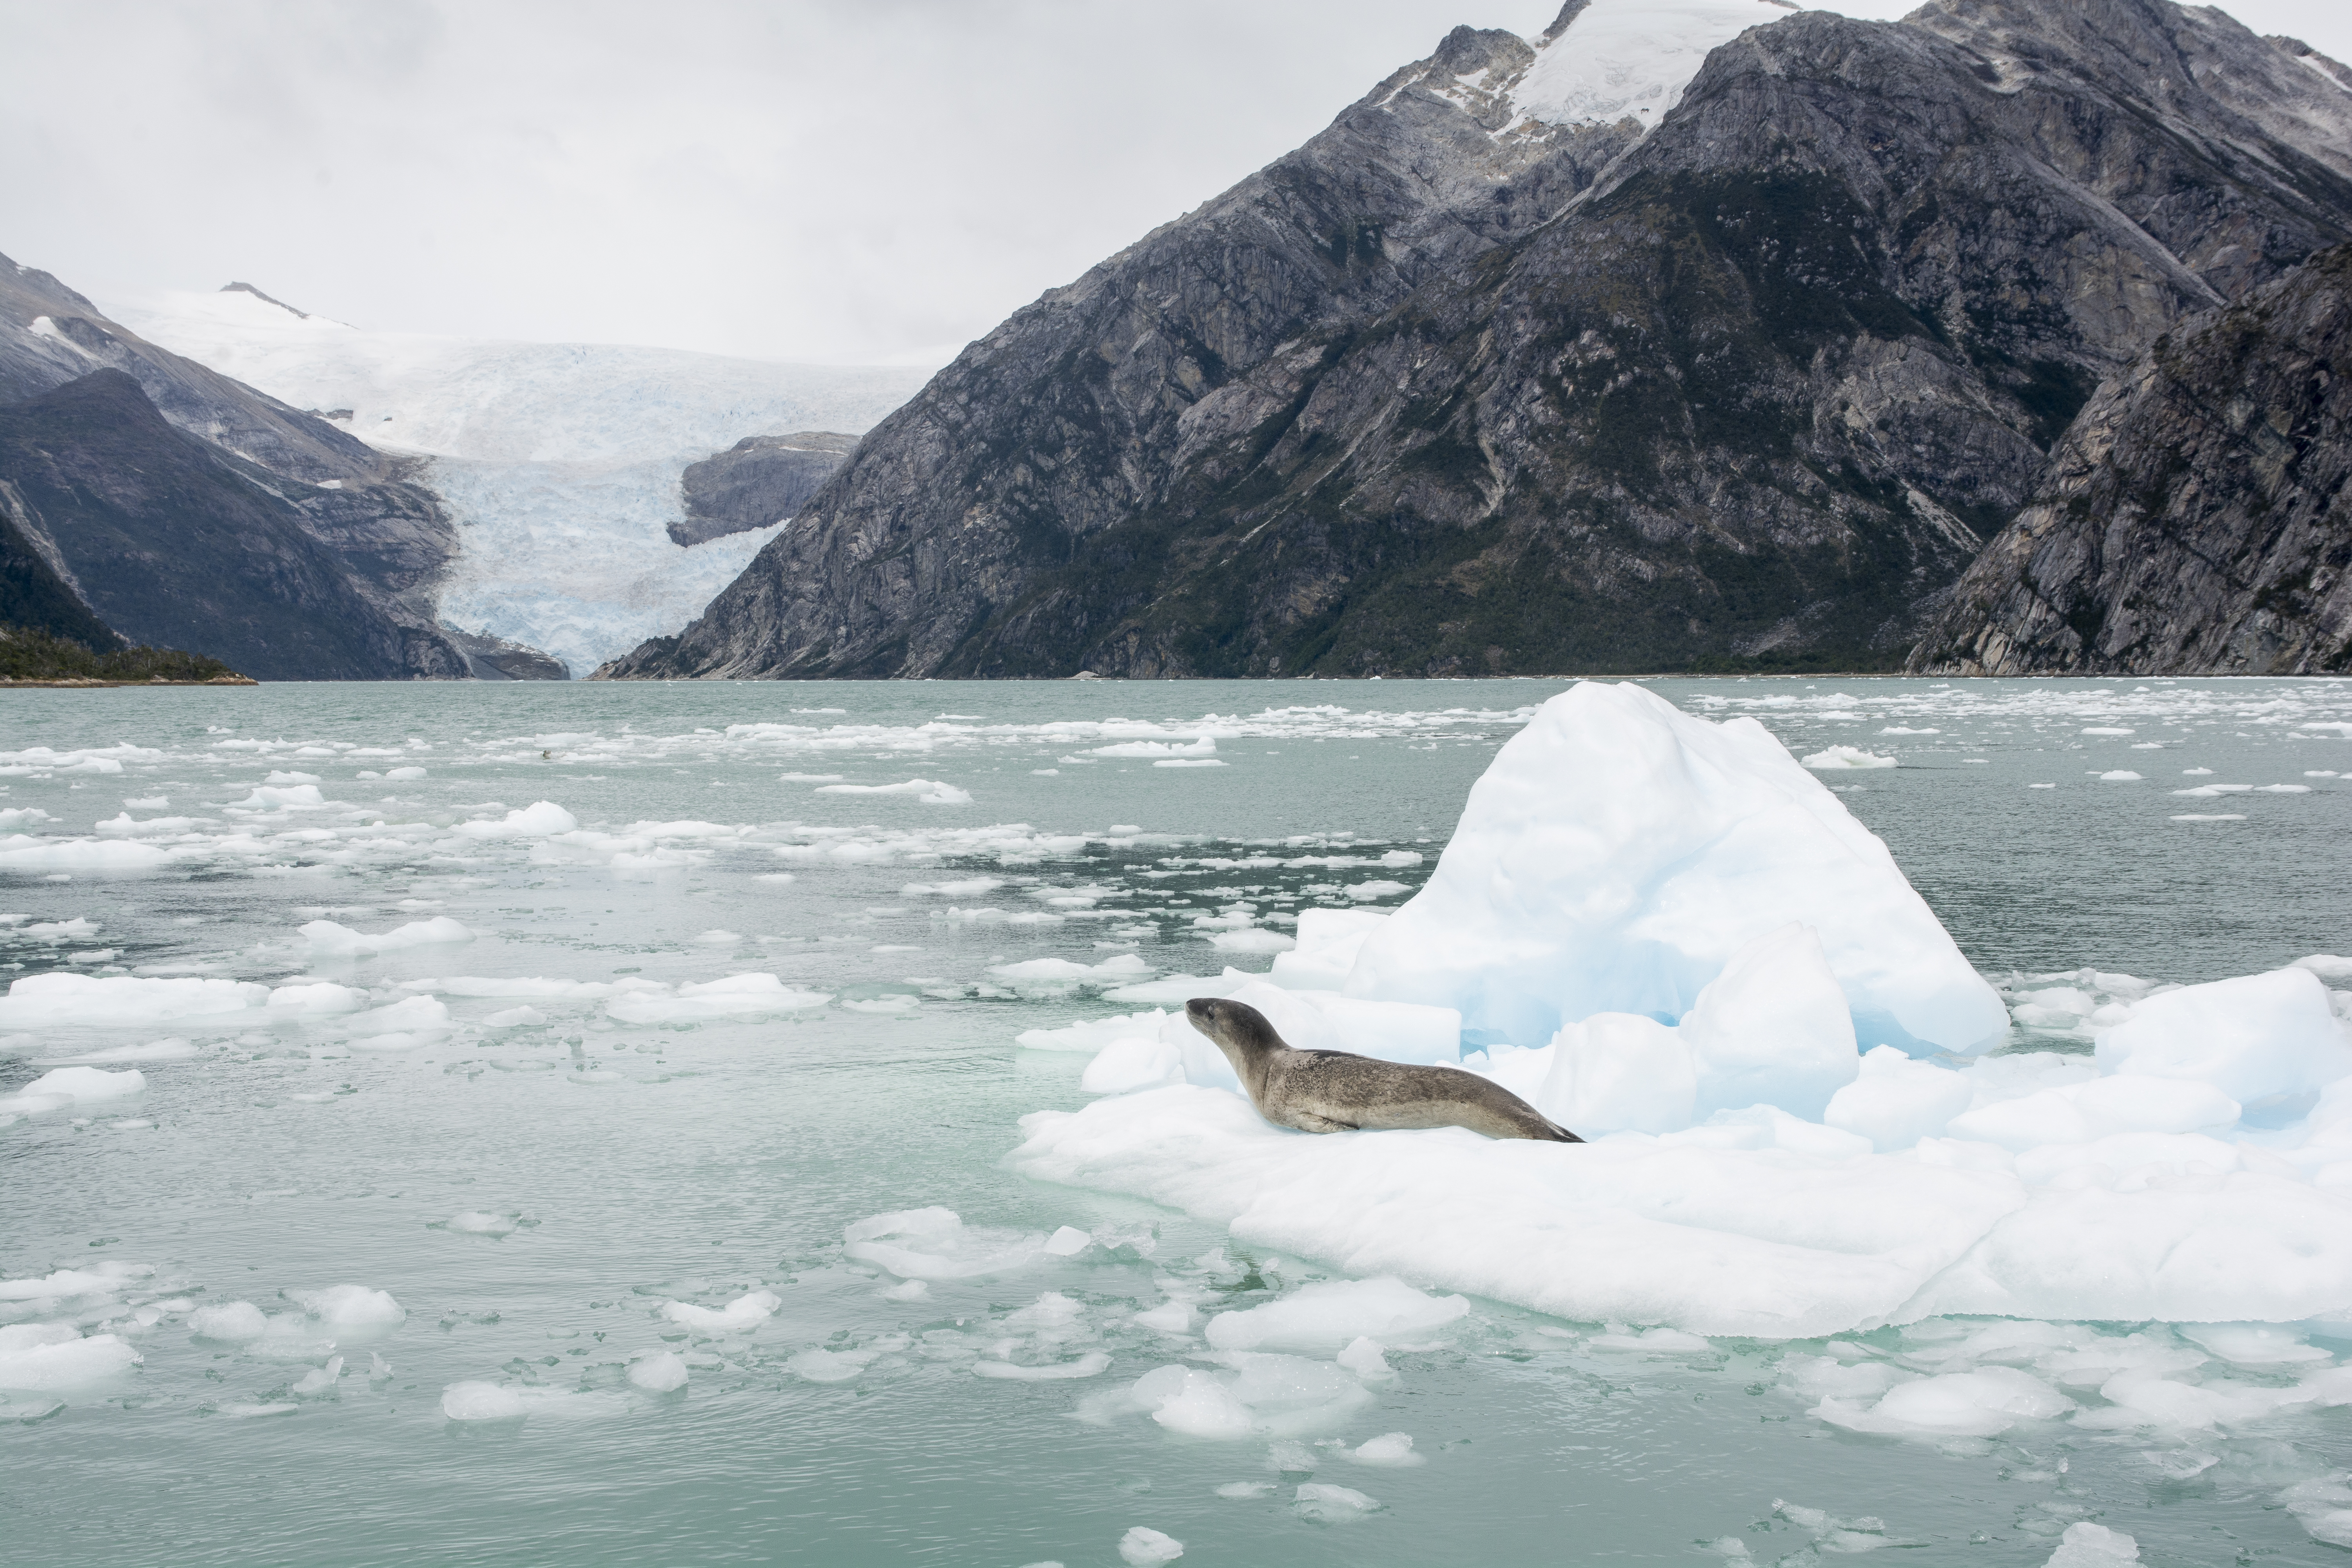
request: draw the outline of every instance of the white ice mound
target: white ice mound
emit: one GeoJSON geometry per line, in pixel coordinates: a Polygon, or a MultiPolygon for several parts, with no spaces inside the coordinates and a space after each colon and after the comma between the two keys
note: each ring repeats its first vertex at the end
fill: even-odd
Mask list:
{"type": "Polygon", "coordinates": [[[471,942],[473,933],[458,921],[444,916],[407,923],[380,933],[366,933],[324,919],[309,921],[298,931],[310,952],[326,957],[361,957],[428,945],[471,942]]]}
{"type": "Polygon", "coordinates": [[[1454,1006],[1468,1027],[1530,1047],[1549,1039],[1562,1025],[1609,1011],[1679,1020],[1743,946],[1792,921],[1812,927],[1843,994],[1862,1045],[1979,1051],[2004,1036],[2009,1018],[1996,993],[1969,965],[1885,848],[1760,723],[1744,717],[1716,724],[1686,715],[1642,687],[1583,682],[1545,704],[1534,721],[1506,744],[1472,790],[1458,826],[1427,886],[1366,938],[1343,988],[1349,996],[1454,1006]]]}
{"type": "Polygon", "coordinates": [[[110,1378],[142,1363],[139,1352],[115,1334],[102,1333],[82,1338],[69,1324],[29,1324],[0,1329],[0,1389],[43,1393],[72,1388],[110,1378]]]}
{"type": "Polygon", "coordinates": [[[2291,968],[2164,992],[2133,1006],[2130,1017],[2100,1034],[2095,1051],[2105,1071],[2206,1083],[2249,1107],[2303,1097],[2352,1073],[2352,1046],[2330,1008],[2327,989],[2307,968],[2291,968]]]}

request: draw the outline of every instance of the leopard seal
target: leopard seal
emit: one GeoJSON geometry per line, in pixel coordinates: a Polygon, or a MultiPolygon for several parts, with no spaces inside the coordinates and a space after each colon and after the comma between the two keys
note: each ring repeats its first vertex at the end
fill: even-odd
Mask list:
{"type": "Polygon", "coordinates": [[[1255,1106],[1268,1121],[1307,1132],[1460,1126],[1491,1138],[1583,1142],[1576,1134],[1550,1121],[1522,1099],[1489,1080],[1457,1068],[1401,1064],[1339,1051],[1297,1049],[1287,1045],[1261,1011],[1243,1003],[1219,998],[1195,998],[1186,1004],[1187,1019],[1227,1057],[1255,1106]]]}

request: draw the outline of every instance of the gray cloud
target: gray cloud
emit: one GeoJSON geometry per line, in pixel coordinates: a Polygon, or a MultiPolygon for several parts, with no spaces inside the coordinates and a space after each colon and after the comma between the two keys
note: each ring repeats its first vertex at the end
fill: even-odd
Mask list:
{"type": "MultiPolygon", "coordinates": [[[[0,249],[104,299],[247,279],[303,307],[376,328],[491,336],[648,342],[772,358],[935,363],[1016,308],[1298,143],[1396,66],[1423,55],[1458,20],[1538,32],[1558,0],[1192,0],[1179,7],[1052,0],[688,0],[654,6],[617,0],[0,0],[0,249]]],[[[2336,0],[2235,0],[2226,8],[2260,32],[2291,32],[2338,58],[2352,57],[2352,10],[2336,0]]],[[[1898,16],[1908,2],[1843,0],[1853,15],[1898,16]]]]}

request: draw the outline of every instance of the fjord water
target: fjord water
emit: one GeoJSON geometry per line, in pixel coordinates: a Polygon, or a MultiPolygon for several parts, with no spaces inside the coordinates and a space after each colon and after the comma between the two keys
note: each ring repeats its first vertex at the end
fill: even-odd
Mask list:
{"type": "MultiPolygon", "coordinates": [[[[1265,961],[1216,949],[1198,920],[1248,903],[1264,925],[1315,905],[1393,906],[1429,872],[1473,780],[1556,682],[362,686],[9,693],[0,779],[11,978],[53,971],[324,982],[444,1001],[450,1028],[355,1037],[334,1018],[45,1026],[0,1037],[0,1096],[62,1058],[181,1037],[194,1054],[142,1059],[144,1095],[0,1127],[0,1279],[124,1265],[121,1292],[48,1311],[121,1334],[144,1363],[94,1387],[0,1403],[0,1541],[18,1562],[1112,1563],[1130,1527],[1165,1531],[1198,1563],[1817,1560],[1880,1545],[1921,1563],[2042,1564],[2077,1520],[2129,1532],[2153,1563],[2341,1562],[2277,1502],[2284,1488],[2352,1464],[2352,1410],[2284,1415],[2181,1449],[2138,1433],[2061,1429],[1938,1444],[1847,1433],[1816,1420],[1774,1370],[1796,1347],[1728,1340],[1667,1349],[1494,1304],[1388,1358],[1399,1374],[1340,1426],[1270,1446],[1076,1417],[1081,1399],[1201,1350],[1131,1321],[1178,1287],[1214,1307],[1255,1305],[1334,1271],[1328,1259],[1269,1255],[1154,1205],[1025,1181],[1003,1168],[1025,1112],[1078,1106],[1084,1056],[1016,1048],[1021,1031],[1134,1010],[1087,982],[1007,981],[991,968],[1048,956],[1201,975],[1265,961]],[[1085,1251],[908,1292],[844,1250],[845,1226],[933,1204],[1003,1232],[1087,1231],[1085,1251]],[[629,1021],[608,998],[468,994],[451,976],[682,985],[748,972],[831,998],[798,1011],[699,1019],[667,989],[629,1021]],[[243,1300],[299,1321],[299,1295],[346,1283],[391,1293],[404,1321],[235,1344],[193,1337],[189,1308],[243,1300]],[[341,957],[297,934],[318,919],[371,933],[442,917],[472,938],[341,957]],[[1108,1355],[1094,1378],[1038,1381],[974,1374],[1009,1342],[1108,1355]],[[716,1308],[763,1289],[781,1305],[748,1329],[697,1335],[658,1313],[673,1300],[716,1308]],[[447,1420],[443,1390],[478,1380],[532,1393],[521,1421],[447,1420]],[[578,819],[580,837],[458,831],[545,800],[578,819]],[[1302,1518],[1299,1483],[1349,1487],[1379,1505],[1345,1523],[1302,1518]],[[627,1363],[663,1348],[684,1354],[691,1380],[666,1395],[632,1386],[627,1363]],[[161,849],[137,870],[63,846],[127,812],[105,840],[161,849]],[[1336,1446],[1407,1432],[1420,1466],[1360,1463],[1336,1446]],[[1049,1291],[1085,1308],[1060,1339],[1013,1316],[1049,1291]],[[338,1353],[344,1375],[308,1395],[292,1386],[338,1353]],[[919,780],[948,787],[897,794],[823,793],[919,780]],[[487,1024],[527,1003],[546,1021],[487,1024]]],[[[1902,763],[1826,774],[1989,976],[2094,967],[2158,981],[2210,981],[2352,945],[2352,683],[2259,680],[1944,682],[1790,679],[1650,682],[1703,717],[1758,716],[1800,754],[1851,744],[1902,763]],[[2217,798],[2174,795],[2209,781],[2257,786],[2217,798]]]]}

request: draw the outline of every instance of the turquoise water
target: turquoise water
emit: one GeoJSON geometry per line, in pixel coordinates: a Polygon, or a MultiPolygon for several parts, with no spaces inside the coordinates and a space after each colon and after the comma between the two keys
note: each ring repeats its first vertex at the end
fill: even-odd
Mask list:
{"type": "MultiPolygon", "coordinates": [[[[1116,1563],[1122,1532],[1140,1525],[1181,1540],[1187,1563],[1706,1562],[1704,1543],[1736,1535],[1758,1563],[1907,1547],[1906,1562],[2040,1565],[2075,1519],[2130,1531],[2151,1563],[2341,1562],[2278,1505],[2283,1488],[2352,1463],[2347,1411],[2284,1416],[2203,1442],[2201,1469],[2152,1459],[2179,1443],[2063,1427],[1935,1446],[1840,1432],[1775,1379],[1787,1347],[1732,1341],[1671,1354],[1595,1347],[1592,1330],[1487,1303],[1422,1350],[1397,1350],[1370,1406],[1286,1449],[1076,1419],[1080,1399],[1182,1356],[1128,1317],[1176,1288],[1248,1306],[1329,1270],[1225,1244],[1213,1226],[1137,1202],[1023,1181],[1002,1168],[1024,1112],[1077,1106],[1084,1056],[1017,1049],[1012,1037],[1134,1005],[991,976],[992,966],[1051,956],[1198,974],[1266,962],[1213,950],[1195,917],[1248,902],[1265,926],[1318,903],[1392,907],[1428,873],[1470,784],[1553,682],[340,687],[9,693],[0,805],[32,843],[0,845],[0,912],[20,913],[5,970],[320,981],[444,1000],[451,1024],[383,1050],[338,1022],[247,1017],[0,1030],[0,1094],[67,1056],[181,1037],[195,1054],[142,1061],[143,1096],[0,1127],[0,1279],[116,1262],[153,1270],[42,1313],[121,1333],[144,1362],[101,1385],[0,1404],[0,1542],[26,1563],[1116,1563]],[[844,1255],[845,1225],[930,1204],[1004,1230],[1093,1232],[1088,1252],[892,1300],[889,1279],[844,1255]],[[749,971],[832,998],[824,1005],[730,1021],[621,1022],[602,997],[530,1000],[544,1024],[486,1025],[525,1001],[420,984],[457,976],[690,984],[749,971]],[[248,1301],[299,1321],[292,1295],[347,1282],[390,1292],[406,1311],[398,1328],[242,1346],[194,1339],[179,1303],[248,1301]],[[1068,1347],[1110,1357],[1094,1380],[1017,1382],[972,1375],[1015,1312],[1051,1290],[1086,1309],[1068,1347]],[[319,919],[370,932],[444,916],[473,939],[341,958],[304,948],[297,928],[319,919]],[[718,1306],[761,1288],[782,1301],[754,1330],[698,1340],[656,1313],[668,1300],[718,1306]],[[476,1380],[550,1395],[519,1423],[446,1420],[444,1388],[476,1380]],[[160,852],[150,868],[107,871],[55,847],[121,814],[153,824],[106,836],[160,852]],[[577,818],[576,842],[457,833],[544,799],[577,818]],[[1301,1519],[1291,1498],[1305,1481],[1359,1489],[1379,1507],[1346,1525],[1301,1519]],[[630,1358],[667,1347],[688,1360],[687,1388],[656,1397],[626,1384],[630,1358]],[[1327,1445],[1406,1431],[1425,1465],[1375,1468],[1327,1445]],[[838,1384],[795,1371],[812,1346],[871,1356],[838,1384]],[[921,779],[971,799],[818,793],[921,779]],[[1116,745],[1192,746],[1211,714],[1214,755],[1097,755],[1116,745]],[[290,1386],[339,1352],[344,1376],[308,1397],[290,1386]],[[503,1237],[448,1228],[473,1211],[513,1220],[503,1237]],[[95,931],[25,935],[79,918],[95,931]]],[[[1800,753],[1850,743],[1902,763],[1829,774],[1988,974],[2095,967],[2191,983],[2352,949],[2352,684],[2331,682],[1654,682],[1694,712],[1759,716],[1800,753]],[[2210,779],[2308,793],[2175,796],[2210,779]]]]}

